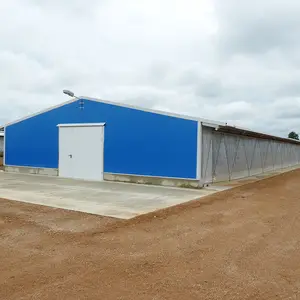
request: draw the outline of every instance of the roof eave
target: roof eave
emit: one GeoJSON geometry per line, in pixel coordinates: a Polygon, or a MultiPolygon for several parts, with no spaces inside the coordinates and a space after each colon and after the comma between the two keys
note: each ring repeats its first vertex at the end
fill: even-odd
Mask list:
{"type": "Polygon", "coordinates": [[[280,137],[273,135],[254,131],[238,127],[230,126],[226,125],[226,126],[219,125],[216,129],[218,131],[223,133],[236,134],[245,136],[250,137],[264,139],[273,140],[290,143],[300,145],[300,141],[292,139],[281,137],[280,137]]]}

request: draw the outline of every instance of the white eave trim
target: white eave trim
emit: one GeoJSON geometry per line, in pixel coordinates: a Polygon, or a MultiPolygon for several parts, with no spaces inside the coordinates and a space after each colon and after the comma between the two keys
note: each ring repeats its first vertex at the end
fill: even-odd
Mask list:
{"type": "Polygon", "coordinates": [[[57,127],[101,127],[105,126],[105,123],[70,123],[66,124],[58,124],[57,127]]]}
{"type": "Polygon", "coordinates": [[[226,123],[216,122],[211,123],[213,122],[202,122],[202,126],[214,128],[217,130],[220,125],[222,126],[226,126],[226,123]]]}
{"type": "Polygon", "coordinates": [[[103,103],[122,107],[129,108],[141,111],[162,115],[183,119],[195,121],[206,122],[216,124],[215,126],[219,125],[223,125],[226,123],[211,121],[213,120],[204,119],[187,115],[174,113],[163,111],[147,108],[142,107],[128,104],[112,101],[105,100],[97,98],[93,98],[84,96],[79,96],[81,97],[77,97],[81,100],[88,100],[103,103]]]}
{"type": "Polygon", "coordinates": [[[211,127],[215,127],[219,125],[224,125],[224,123],[196,117],[189,116],[187,115],[174,113],[146,108],[128,104],[111,101],[88,97],[84,96],[80,96],[80,97],[73,98],[69,100],[59,104],[40,111],[26,116],[24,117],[8,123],[2,127],[6,127],[20,122],[33,117],[52,110],[63,106],[79,100],[88,100],[101,103],[113,105],[121,107],[129,108],[141,111],[147,112],[173,117],[200,122],[207,124],[214,124],[214,126],[209,126],[211,127]]]}
{"type": "Polygon", "coordinates": [[[64,102],[47,108],[39,111],[18,119],[16,120],[3,125],[4,128],[9,126],[20,122],[33,117],[47,112],[63,106],[77,101],[79,99],[75,98],[73,98],[69,100],[64,102]]]}

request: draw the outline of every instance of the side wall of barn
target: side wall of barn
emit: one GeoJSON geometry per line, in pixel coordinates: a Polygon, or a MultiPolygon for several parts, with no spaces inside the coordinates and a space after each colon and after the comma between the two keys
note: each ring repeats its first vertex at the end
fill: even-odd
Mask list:
{"type": "Polygon", "coordinates": [[[202,178],[204,182],[215,182],[226,181],[250,176],[259,174],[300,164],[300,145],[268,139],[255,138],[234,134],[222,133],[214,130],[214,128],[202,127],[202,178]]]}

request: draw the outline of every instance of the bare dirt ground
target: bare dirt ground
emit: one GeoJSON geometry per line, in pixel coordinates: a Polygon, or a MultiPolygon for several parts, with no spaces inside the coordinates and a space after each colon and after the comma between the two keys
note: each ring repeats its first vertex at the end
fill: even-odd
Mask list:
{"type": "Polygon", "coordinates": [[[4,200],[0,200],[0,299],[6,300],[13,299],[62,299],[66,300],[83,299],[139,299],[148,300],[173,299],[300,299],[300,169],[291,172],[216,194],[185,204],[125,221],[4,200]]]}

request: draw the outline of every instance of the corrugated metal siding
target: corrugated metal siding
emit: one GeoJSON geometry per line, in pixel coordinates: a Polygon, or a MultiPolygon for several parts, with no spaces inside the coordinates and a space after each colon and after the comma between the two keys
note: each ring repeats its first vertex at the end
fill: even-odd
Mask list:
{"type": "Polygon", "coordinates": [[[56,125],[60,123],[91,123],[106,122],[104,149],[104,171],[114,173],[182,178],[196,178],[197,150],[197,121],[182,119],[99,102],[84,100],[83,109],[80,109],[80,101],[73,102],[33,117],[11,125],[6,128],[6,165],[58,168],[58,129],[56,125]]]}
{"type": "Polygon", "coordinates": [[[4,137],[2,136],[0,136],[0,152],[3,152],[4,148],[4,137]]]}
{"type": "Polygon", "coordinates": [[[300,146],[298,145],[270,140],[246,137],[239,135],[234,135],[217,132],[210,128],[203,127],[202,166],[202,177],[205,182],[211,182],[224,181],[241,178],[266,172],[299,164],[300,162],[300,146]]]}

